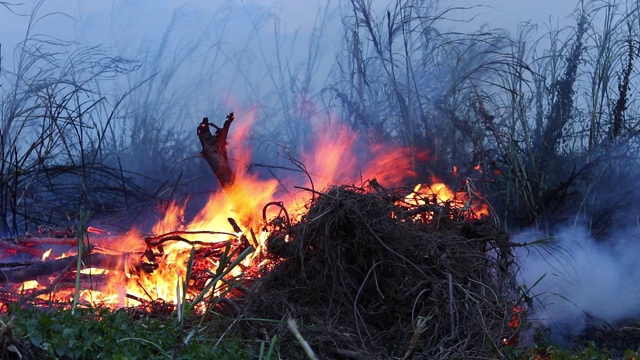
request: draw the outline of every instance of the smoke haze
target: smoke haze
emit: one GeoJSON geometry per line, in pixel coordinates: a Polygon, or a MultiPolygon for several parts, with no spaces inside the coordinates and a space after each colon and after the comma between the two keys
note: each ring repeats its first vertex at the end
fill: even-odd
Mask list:
{"type": "MultiPolygon", "coordinates": [[[[604,321],[612,325],[617,321],[640,315],[640,299],[637,295],[640,290],[640,269],[637,265],[640,245],[636,229],[623,229],[616,232],[609,241],[594,240],[584,226],[566,226],[559,229],[548,245],[530,246],[519,250],[522,269],[521,276],[523,284],[531,288],[532,293],[537,295],[534,301],[535,311],[533,315],[541,324],[576,334],[583,330],[587,325],[597,325],[604,321]]],[[[543,234],[532,232],[524,232],[513,237],[515,242],[530,242],[541,238],[543,234]]]]}

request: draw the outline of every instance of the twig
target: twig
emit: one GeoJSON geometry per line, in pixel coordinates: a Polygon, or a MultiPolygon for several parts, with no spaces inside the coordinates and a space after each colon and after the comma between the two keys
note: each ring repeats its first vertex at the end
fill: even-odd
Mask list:
{"type": "MultiPolygon", "coordinates": [[[[292,156],[289,156],[289,161],[290,161],[303,172],[304,172],[309,180],[311,188],[315,189],[314,183],[312,178],[308,171],[307,171],[306,167],[303,162],[300,161],[296,159],[292,156]]],[[[312,192],[312,200],[315,200],[315,196],[313,195],[314,193],[312,192]]]]}
{"type": "Polygon", "coordinates": [[[210,246],[215,243],[219,242],[224,243],[228,242],[229,240],[213,242],[199,241],[193,240],[189,240],[179,235],[195,235],[199,234],[220,235],[225,235],[232,236],[237,238],[236,234],[227,232],[209,231],[173,231],[165,234],[154,236],[144,238],[145,243],[149,246],[157,246],[165,242],[170,241],[178,241],[185,242],[191,244],[210,246]]]}
{"type": "Polygon", "coordinates": [[[336,198],[325,193],[308,188],[299,186],[294,186],[294,188],[295,188],[308,191],[314,193],[312,194],[317,194],[321,196],[330,197],[328,198],[336,199],[336,198]]]}
{"type": "MultiPolygon", "coordinates": [[[[276,206],[280,208],[281,209],[281,213],[284,213],[286,224],[290,233],[292,225],[288,212],[285,207],[283,202],[279,201],[280,202],[270,202],[266,204],[263,208],[263,220],[266,225],[268,223],[267,218],[267,211],[270,206],[276,206]]],[[[279,217],[280,213],[278,216],[279,217]]]]}
{"type": "Polygon", "coordinates": [[[192,240],[187,239],[180,236],[168,236],[160,239],[154,242],[148,242],[148,245],[153,247],[158,246],[166,242],[170,241],[174,241],[187,243],[192,245],[196,245],[207,246],[211,248],[218,248],[225,247],[230,240],[211,242],[192,240]]]}
{"type": "Polygon", "coordinates": [[[303,348],[309,359],[314,360],[318,360],[318,358],[308,343],[302,336],[299,331],[297,327],[296,321],[292,318],[288,318],[288,326],[289,328],[293,333],[296,338],[303,348]]]}
{"type": "Polygon", "coordinates": [[[235,232],[240,235],[239,237],[241,241],[241,247],[243,250],[251,246],[251,245],[248,239],[236,221],[232,218],[228,218],[227,220],[232,226],[235,232]]]}
{"type": "Polygon", "coordinates": [[[239,320],[243,318],[244,315],[240,315],[240,316],[235,318],[232,323],[228,326],[226,330],[216,342],[214,346],[214,348],[217,348],[220,343],[225,336],[225,335],[229,333],[231,329],[239,320]]]}
{"type": "Polygon", "coordinates": [[[420,339],[422,333],[426,327],[426,319],[422,318],[422,317],[417,320],[413,335],[410,343],[410,347],[405,354],[402,360],[408,360],[412,358],[414,354],[420,339]]]}
{"type": "Polygon", "coordinates": [[[447,272],[449,296],[450,298],[449,304],[450,320],[450,328],[451,334],[446,338],[442,341],[449,341],[454,339],[456,335],[455,334],[455,311],[453,289],[453,284],[452,275],[447,272]]]}

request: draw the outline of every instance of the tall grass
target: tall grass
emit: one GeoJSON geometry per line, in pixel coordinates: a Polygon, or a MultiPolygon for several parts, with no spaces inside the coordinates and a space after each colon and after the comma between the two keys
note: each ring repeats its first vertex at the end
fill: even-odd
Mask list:
{"type": "MultiPolygon", "coordinates": [[[[478,178],[480,186],[508,225],[517,227],[552,223],[559,217],[575,215],[582,209],[582,216],[589,218],[597,206],[585,207],[588,200],[597,197],[595,182],[607,181],[602,168],[624,153],[635,157],[635,135],[637,131],[638,108],[630,89],[638,74],[636,65],[639,9],[637,4],[614,1],[578,1],[573,24],[562,28],[547,27],[547,32],[540,35],[540,28],[524,23],[514,37],[500,30],[486,28],[470,33],[442,32],[449,18],[472,12],[474,8],[442,8],[439,2],[401,1],[391,5],[384,13],[376,14],[368,2],[353,0],[349,2],[352,15],[345,17],[345,44],[342,56],[342,80],[332,87],[342,103],[344,117],[352,120],[353,125],[412,146],[432,149],[432,161],[417,171],[447,174],[453,165],[465,170],[481,164],[483,173],[468,171],[464,174],[478,178]]],[[[630,179],[628,172],[616,180],[630,179]]]]}
{"type": "MultiPolygon", "coordinates": [[[[181,119],[200,116],[189,112],[189,94],[196,94],[200,86],[194,86],[186,92],[176,84],[196,55],[196,46],[204,39],[196,38],[187,41],[175,35],[186,20],[179,9],[175,12],[158,44],[151,43],[134,54],[137,60],[113,55],[105,47],[84,45],[38,34],[38,26],[43,19],[59,16],[61,21],[67,20],[64,15],[42,14],[43,0],[36,2],[31,12],[24,37],[14,50],[14,68],[2,67],[2,83],[0,100],[0,235],[23,234],[36,226],[68,225],[78,216],[81,206],[96,217],[112,214],[121,214],[112,220],[113,225],[131,226],[139,212],[148,204],[155,205],[158,198],[169,199],[189,181],[200,176],[200,182],[210,186],[211,181],[202,181],[202,171],[185,163],[185,158],[197,163],[195,141],[189,141],[187,128],[181,119]],[[178,88],[184,96],[174,96],[178,88]]],[[[220,46],[209,49],[211,55],[220,46]]]]}
{"type": "Polygon", "coordinates": [[[13,234],[27,230],[27,223],[36,221],[41,224],[61,224],[76,216],[80,203],[86,203],[98,212],[110,194],[137,190],[133,188],[119,188],[113,184],[124,184],[124,173],[95,162],[94,152],[100,147],[98,133],[105,130],[95,119],[105,114],[96,114],[106,99],[96,94],[94,86],[98,81],[107,81],[115,76],[132,70],[135,64],[123,58],[109,56],[96,47],[77,47],[69,42],[37,34],[35,29],[42,18],[38,13],[42,2],[37,2],[31,14],[24,38],[15,49],[15,64],[13,69],[2,68],[3,85],[1,89],[0,122],[0,233],[13,234]]]}

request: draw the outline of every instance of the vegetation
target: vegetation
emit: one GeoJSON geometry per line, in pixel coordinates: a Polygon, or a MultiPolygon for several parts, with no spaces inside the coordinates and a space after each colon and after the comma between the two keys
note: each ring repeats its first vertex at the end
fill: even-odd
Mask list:
{"type": "Polygon", "coordinates": [[[31,352],[31,358],[68,359],[244,359],[253,357],[240,339],[228,338],[221,342],[204,332],[189,332],[198,327],[198,323],[181,325],[176,317],[162,316],[153,318],[122,309],[115,311],[108,309],[90,309],[74,315],[67,311],[46,312],[35,310],[16,310],[9,319],[3,318],[5,329],[3,333],[3,359],[17,359],[19,353],[26,357],[31,352]],[[7,345],[13,343],[15,350],[11,350],[7,345]]]}
{"type": "MultiPolygon", "coordinates": [[[[180,324],[175,316],[151,317],[122,309],[115,311],[104,309],[86,309],[75,315],[67,311],[46,312],[48,311],[14,309],[12,316],[0,317],[0,337],[2,344],[0,355],[3,359],[18,359],[17,352],[28,358],[45,359],[127,359],[259,359],[263,360],[284,358],[281,350],[282,342],[279,338],[261,339],[243,337],[238,335],[229,336],[221,325],[228,325],[228,320],[207,318],[204,322],[199,318],[193,318],[185,324],[180,324]]],[[[638,359],[640,350],[629,350],[615,354],[590,342],[576,349],[566,349],[548,342],[541,342],[534,347],[524,349],[515,347],[505,350],[504,355],[506,359],[544,359],[605,360],[614,358],[627,360],[638,359]]],[[[293,339],[286,346],[296,346],[293,339]]]]}
{"type": "MultiPolygon", "coordinates": [[[[203,101],[197,90],[210,85],[224,66],[234,66],[237,87],[242,87],[248,98],[262,103],[257,116],[261,126],[251,131],[257,156],[249,166],[255,172],[270,164],[268,176],[283,176],[293,149],[307,149],[319,124],[330,124],[335,113],[370,142],[389,141],[409,147],[417,182],[433,174],[458,187],[470,178],[492,206],[496,218],[507,231],[535,227],[552,235],[555,224],[567,222],[586,224],[594,238],[609,240],[616,229],[639,218],[636,170],[640,164],[640,110],[637,93],[640,50],[640,3],[632,1],[579,0],[570,27],[520,25],[515,35],[504,30],[485,27],[469,32],[446,31],[452,19],[472,18],[477,8],[446,8],[438,1],[405,0],[396,2],[380,14],[365,0],[348,0],[342,5],[343,45],[325,83],[315,76],[319,71],[330,21],[329,6],[323,9],[299,64],[285,55],[299,45],[283,43],[281,29],[275,28],[276,57],[260,47],[261,73],[240,59],[248,56],[249,41],[238,52],[226,53],[223,30],[213,39],[203,36],[177,38],[185,14],[176,10],[159,43],[134,54],[114,56],[100,46],[84,46],[38,34],[42,1],[35,3],[24,38],[13,52],[13,68],[0,67],[0,236],[22,235],[40,226],[68,224],[88,214],[125,229],[143,218],[139,215],[159,202],[211,190],[208,171],[196,158],[194,129],[203,114],[192,113],[188,99],[203,101]],[[184,86],[179,79],[190,72],[193,63],[200,64],[192,86],[184,86]],[[187,119],[185,128],[171,119],[187,119]],[[419,154],[430,151],[427,161],[419,154]]],[[[240,334],[225,335],[231,319],[168,315],[157,318],[125,311],[82,310],[77,313],[16,309],[0,319],[1,358],[15,358],[16,351],[54,358],[275,358],[282,342],[277,337],[249,341],[240,334]]],[[[595,342],[571,351],[542,340],[525,349],[514,348],[501,354],[507,358],[594,359],[614,357],[638,359],[638,347],[620,353],[600,348],[595,342]]],[[[260,44],[265,19],[253,18],[254,33],[260,44]]],[[[15,5],[0,1],[0,13],[9,17],[15,5]]],[[[206,104],[206,113],[226,113],[218,103],[206,104]]],[[[226,12],[213,21],[224,28],[226,12]]]]}
{"type": "MultiPolygon", "coordinates": [[[[629,85],[638,80],[634,59],[638,51],[637,37],[639,12],[638,4],[625,4],[618,2],[580,1],[574,15],[576,25],[561,29],[551,28],[543,37],[535,38],[536,26],[521,24],[514,39],[501,30],[484,29],[468,34],[440,32],[439,27],[456,9],[439,10],[438,2],[410,2],[390,8],[387,13],[377,16],[365,1],[352,0],[353,16],[347,19],[345,54],[341,69],[343,81],[331,88],[341,101],[342,117],[351,121],[352,126],[393,138],[413,147],[423,147],[431,150],[433,155],[428,167],[416,167],[419,172],[431,171],[439,175],[448,173],[452,165],[469,170],[480,163],[483,170],[481,186],[505,223],[516,228],[535,224],[544,227],[563,217],[580,215],[589,221],[602,217],[598,210],[607,193],[602,191],[602,171],[609,171],[621,185],[630,174],[621,173],[615,161],[635,159],[635,135],[638,130],[638,104],[629,94],[629,85]],[[620,126],[620,109],[624,109],[624,126],[620,126]]],[[[594,231],[607,231],[608,224],[594,224],[594,231]]]]}

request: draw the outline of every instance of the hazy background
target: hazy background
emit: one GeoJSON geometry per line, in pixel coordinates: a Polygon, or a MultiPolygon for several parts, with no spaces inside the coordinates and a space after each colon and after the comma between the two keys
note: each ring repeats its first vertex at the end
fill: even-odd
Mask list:
{"type": "MultiPolygon", "coordinates": [[[[99,45],[118,55],[132,55],[154,42],[160,41],[172,18],[178,15],[179,21],[174,38],[189,42],[202,41],[197,47],[205,49],[219,42],[225,45],[227,56],[243,49],[248,54],[258,55],[265,51],[271,57],[276,34],[284,38],[288,56],[304,56],[306,42],[323,20],[327,23],[322,33],[324,47],[322,56],[327,64],[333,64],[335,55],[342,43],[341,17],[350,15],[347,2],[335,0],[323,1],[319,0],[299,1],[294,0],[224,1],[191,0],[187,1],[144,1],[43,1],[38,11],[39,17],[36,32],[43,35],[76,42],[80,45],[99,45]],[[288,48],[295,38],[296,51],[288,48]],[[254,29],[260,29],[259,35],[255,33],[254,29]]],[[[514,35],[519,25],[526,22],[537,25],[544,32],[548,22],[562,26],[567,24],[576,5],[573,1],[561,1],[543,0],[533,2],[527,1],[492,0],[454,0],[439,3],[444,7],[459,7],[468,9],[450,13],[451,22],[446,23],[448,30],[469,31],[482,27],[506,29],[514,35]]],[[[12,49],[23,39],[30,20],[28,15],[39,1],[24,1],[10,8],[22,16],[17,16],[4,9],[0,14],[0,39],[3,47],[4,67],[12,68],[12,49]]],[[[372,8],[382,14],[392,1],[373,0],[372,8]]],[[[194,59],[189,67],[199,66],[194,59]]],[[[239,62],[246,59],[232,59],[239,62]]]]}

